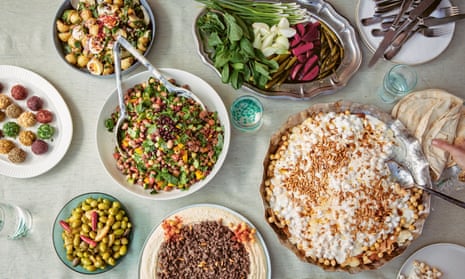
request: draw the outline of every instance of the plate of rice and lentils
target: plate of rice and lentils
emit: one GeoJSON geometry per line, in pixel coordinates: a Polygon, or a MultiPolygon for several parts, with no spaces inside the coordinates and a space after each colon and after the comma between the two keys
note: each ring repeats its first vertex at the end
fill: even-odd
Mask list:
{"type": "Polygon", "coordinates": [[[161,69],[162,73],[173,83],[187,87],[202,101],[206,108],[205,110],[192,99],[181,97],[167,92],[163,84],[148,72],[139,73],[123,81],[124,98],[128,114],[128,119],[117,133],[122,151],[116,148],[114,129],[119,113],[116,89],[107,99],[99,115],[96,135],[99,155],[105,168],[112,178],[126,190],[141,197],[158,200],[174,199],[188,195],[202,188],[214,177],[221,167],[228,151],[230,139],[230,124],[227,111],[221,99],[214,89],[203,80],[185,71],[173,69],[161,69]]]}
{"type": "Polygon", "coordinates": [[[271,279],[270,259],[266,245],[257,229],[245,217],[230,209],[219,205],[211,204],[195,204],[177,210],[162,220],[160,224],[156,226],[146,241],[140,256],[139,269],[139,278],[143,279],[150,278],[164,279],[165,278],[240,278],[271,279]]]}
{"type": "Polygon", "coordinates": [[[60,94],[49,82],[37,74],[21,67],[6,65],[0,65],[0,174],[18,178],[28,178],[40,175],[51,169],[63,158],[71,143],[73,128],[71,116],[67,106],[60,94]]]}

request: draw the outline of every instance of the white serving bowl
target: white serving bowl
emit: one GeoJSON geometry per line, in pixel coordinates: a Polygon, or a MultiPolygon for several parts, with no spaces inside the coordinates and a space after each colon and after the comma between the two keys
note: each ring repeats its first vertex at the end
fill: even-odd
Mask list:
{"type": "MultiPolygon", "coordinates": [[[[114,136],[113,132],[109,132],[105,126],[105,122],[118,105],[118,100],[116,88],[109,96],[105,102],[100,112],[98,119],[96,135],[97,147],[101,161],[109,175],[120,185],[126,190],[133,194],[144,198],[156,200],[166,200],[178,198],[186,196],[204,187],[217,173],[221,167],[226,157],[229,148],[230,140],[230,123],[228,113],[222,100],[216,91],[207,83],[198,77],[190,73],[181,70],[165,68],[160,70],[166,77],[175,79],[178,84],[185,84],[189,86],[193,93],[199,97],[209,111],[217,111],[219,118],[224,129],[224,141],[221,153],[215,165],[209,175],[202,180],[190,186],[188,190],[173,189],[172,191],[161,191],[156,194],[151,194],[151,189],[144,189],[143,186],[129,183],[124,175],[117,169],[116,162],[113,156],[115,146],[114,136]]],[[[151,75],[150,72],[143,72],[138,74],[134,75],[123,81],[123,92],[135,85],[147,81],[151,75]]]]}

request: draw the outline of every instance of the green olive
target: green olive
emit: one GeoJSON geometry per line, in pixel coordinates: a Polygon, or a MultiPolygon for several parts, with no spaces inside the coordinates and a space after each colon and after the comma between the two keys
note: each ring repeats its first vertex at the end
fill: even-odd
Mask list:
{"type": "Polygon", "coordinates": [[[119,229],[121,227],[121,223],[122,222],[118,221],[116,222],[112,225],[112,229],[115,230],[119,229]]]}
{"type": "Polygon", "coordinates": [[[91,264],[92,265],[84,265],[84,268],[89,271],[91,272],[96,270],[96,267],[95,266],[91,264]]]}
{"type": "Polygon", "coordinates": [[[119,202],[101,198],[96,199],[92,198],[87,198],[72,210],[70,217],[65,221],[71,226],[71,232],[67,231],[62,231],[62,237],[68,260],[72,262],[73,266],[80,265],[85,269],[89,271],[93,271],[104,268],[108,265],[116,265],[116,260],[127,253],[129,241],[127,236],[132,226],[126,213],[119,202]],[[97,212],[98,219],[96,228],[93,218],[94,212],[97,212]],[[96,242],[96,247],[92,242],[96,242]]]}
{"type": "Polygon", "coordinates": [[[122,245],[126,245],[130,242],[129,241],[126,237],[122,237],[124,238],[121,238],[121,243],[122,245]]]}
{"type": "Polygon", "coordinates": [[[96,260],[94,263],[94,266],[98,268],[102,267],[104,266],[104,262],[103,261],[99,259],[100,260],[96,260]]]}
{"type": "Polygon", "coordinates": [[[114,266],[116,264],[116,260],[114,258],[110,257],[109,257],[107,261],[108,264],[114,266]]]}
{"type": "Polygon", "coordinates": [[[87,224],[82,224],[81,228],[83,232],[88,233],[89,233],[91,229],[89,225],[87,224]]]}
{"type": "Polygon", "coordinates": [[[106,243],[102,242],[101,241],[98,245],[99,251],[103,253],[104,252],[107,250],[107,246],[106,243]]]}
{"type": "Polygon", "coordinates": [[[91,260],[89,258],[85,257],[83,257],[82,259],[81,257],[81,262],[84,266],[88,266],[92,264],[91,260]]]}
{"type": "Polygon", "coordinates": [[[119,250],[120,255],[122,256],[126,254],[127,252],[127,247],[126,245],[122,245],[119,250]]]}

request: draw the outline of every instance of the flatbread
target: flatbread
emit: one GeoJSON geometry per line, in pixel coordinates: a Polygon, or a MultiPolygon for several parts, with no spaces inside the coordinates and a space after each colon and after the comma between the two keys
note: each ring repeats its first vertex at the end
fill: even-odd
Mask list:
{"type": "Polygon", "coordinates": [[[404,124],[411,134],[418,139],[427,158],[433,175],[433,180],[437,180],[441,175],[444,169],[454,163],[449,154],[441,149],[432,146],[431,141],[436,138],[445,140],[450,143],[460,140],[465,144],[465,112],[463,109],[463,100],[458,97],[440,89],[428,89],[426,90],[413,92],[402,99],[395,105],[391,113],[393,117],[398,119],[404,124]],[[457,135],[460,130],[460,136],[457,135]]]}
{"type": "Polygon", "coordinates": [[[455,139],[454,140],[454,144],[465,147],[465,107],[462,107],[462,108],[460,112],[460,118],[457,126],[455,139]]]}

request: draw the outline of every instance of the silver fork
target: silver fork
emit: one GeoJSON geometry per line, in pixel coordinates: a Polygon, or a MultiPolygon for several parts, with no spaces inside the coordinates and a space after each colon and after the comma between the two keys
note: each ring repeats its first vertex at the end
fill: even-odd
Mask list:
{"type": "Polygon", "coordinates": [[[453,15],[458,15],[460,13],[460,9],[459,7],[455,5],[450,5],[452,6],[442,8],[446,11],[446,14],[453,15]]]}
{"type": "MultiPolygon", "coordinates": [[[[460,9],[458,6],[452,5],[454,6],[444,7],[440,8],[441,15],[438,17],[447,17],[456,15],[460,14],[460,9]]],[[[388,18],[388,19],[382,21],[381,24],[381,30],[385,31],[386,30],[392,25],[392,21],[394,20],[388,18]]],[[[375,34],[379,34],[382,32],[375,31],[375,34]]]]}
{"type": "Polygon", "coordinates": [[[450,31],[444,27],[434,28],[430,28],[421,26],[417,26],[415,29],[409,32],[404,32],[399,35],[393,42],[389,48],[384,55],[385,59],[390,60],[399,52],[402,46],[407,41],[411,38],[414,34],[419,33],[427,37],[437,37],[442,36],[449,33],[450,31]]]}
{"type": "Polygon", "coordinates": [[[420,27],[418,31],[417,32],[425,36],[426,37],[437,37],[445,35],[449,33],[450,31],[449,29],[442,27],[434,28],[420,27]]]}

